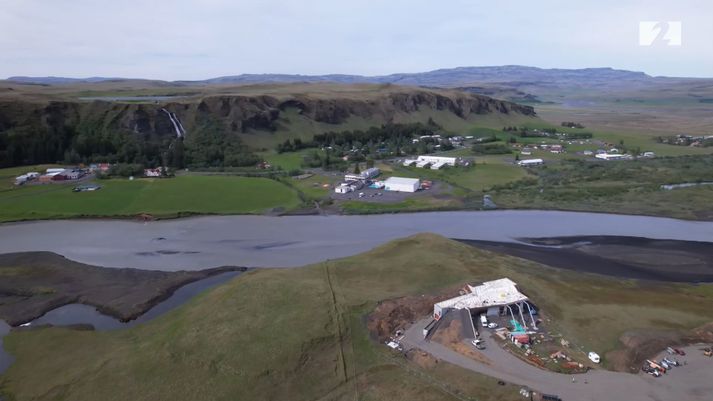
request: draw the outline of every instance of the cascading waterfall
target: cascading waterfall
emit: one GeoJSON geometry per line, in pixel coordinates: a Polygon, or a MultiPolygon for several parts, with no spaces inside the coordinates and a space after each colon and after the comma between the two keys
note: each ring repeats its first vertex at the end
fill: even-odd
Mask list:
{"type": "Polygon", "coordinates": [[[166,113],[174,127],[177,137],[181,137],[185,136],[185,130],[177,116],[174,113],[170,112],[164,108],[160,109],[166,113]]]}

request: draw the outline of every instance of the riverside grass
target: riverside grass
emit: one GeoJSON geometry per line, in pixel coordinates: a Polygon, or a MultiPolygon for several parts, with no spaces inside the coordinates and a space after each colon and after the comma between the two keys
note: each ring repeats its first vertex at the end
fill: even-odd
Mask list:
{"type": "Polygon", "coordinates": [[[494,254],[430,234],[421,234],[389,243],[364,254],[294,269],[262,269],[249,272],[219,287],[202,294],[181,307],[146,324],[120,331],[97,332],[52,328],[12,333],[5,338],[5,347],[17,360],[0,379],[0,390],[11,400],[49,399],[64,400],[258,400],[450,400],[475,399],[487,401],[520,399],[516,385],[498,386],[496,380],[440,362],[431,368],[420,368],[370,338],[363,319],[381,300],[431,293],[465,283],[508,277],[514,280],[572,342],[602,354],[617,347],[620,334],[631,329],[660,329],[661,316],[667,316],[668,329],[689,329],[713,320],[711,285],[701,285],[705,290],[690,291],[690,285],[639,282],[554,269],[516,258],[494,254]]]}

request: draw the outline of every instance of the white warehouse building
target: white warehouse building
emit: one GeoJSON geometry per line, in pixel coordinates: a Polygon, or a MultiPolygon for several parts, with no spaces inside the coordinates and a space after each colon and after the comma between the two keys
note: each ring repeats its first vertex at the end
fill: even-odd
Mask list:
{"type": "Polygon", "coordinates": [[[434,320],[439,320],[451,310],[458,309],[467,309],[472,312],[483,313],[489,316],[497,316],[509,313],[514,320],[520,318],[524,326],[528,325],[523,313],[523,309],[529,313],[533,326],[535,326],[535,321],[532,315],[532,309],[528,302],[528,297],[521,293],[518,289],[516,283],[506,277],[498,280],[484,282],[480,285],[476,286],[467,285],[469,293],[434,304],[433,315],[434,320]],[[518,307],[513,311],[512,305],[517,305],[518,307]]]}
{"type": "Polygon", "coordinates": [[[544,160],[539,158],[537,159],[528,159],[522,160],[518,162],[518,165],[525,167],[530,166],[536,166],[544,164],[544,160]]]}
{"type": "Polygon", "coordinates": [[[443,163],[444,165],[455,166],[457,162],[457,157],[451,157],[433,156],[421,155],[423,156],[418,156],[417,161],[420,162],[425,162],[431,164],[443,163]]]}
{"type": "Polygon", "coordinates": [[[458,158],[454,157],[429,156],[425,155],[422,155],[417,157],[417,159],[408,159],[404,160],[403,165],[408,167],[414,165],[419,168],[424,168],[430,165],[432,169],[439,169],[444,166],[454,166],[458,163],[458,158]]]}
{"type": "Polygon", "coordinates": [[[384,183],[384,189],[388,191],[407,192],[416,192],[420,187],[420,180],[415,178],[391,177],[386,179],[384,183]]]}

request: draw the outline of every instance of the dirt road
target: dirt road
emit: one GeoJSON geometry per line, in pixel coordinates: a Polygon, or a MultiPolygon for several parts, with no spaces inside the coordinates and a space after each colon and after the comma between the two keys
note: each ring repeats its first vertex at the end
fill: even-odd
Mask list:
{"type": "Polygon", "coordinates": [[[698,401],[708,401],[713,393],[713,360],[702,355],[696,346],[686,348],[687,356],[678,358],[681,362],[686,361],[686,366],[675,368],[661,378],[655,378],[649,375],[620,373],[601,370],[593,370],[586,374],[576,375],[574,384],[572,376],[546,371],[525,363],[498,346],[493,338],[487,340],[487,349],[483,352],[493,364],[485,365],[458,353],[440,344],[423,340],[422,329],[431,319],[427,319],[418,322],[406,331],[403,341],[405,348],[418,348],[429,353],[439,359],[476,372],[534,389],[544,393],[559,395],[563,400],[594,401],[608,400],[635,401],[657,401],[671,399],[698,401]]]}

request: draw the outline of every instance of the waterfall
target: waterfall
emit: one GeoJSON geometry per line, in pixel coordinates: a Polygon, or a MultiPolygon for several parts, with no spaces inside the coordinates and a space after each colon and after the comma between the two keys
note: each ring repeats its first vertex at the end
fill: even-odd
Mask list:
{"type": "Polygon", "coordinates": [[[185,131],[180,121],[176,115],[174,113],[170,112],[164,108],[160,109],[166,113],[174,127],[177,137],[182,137],[185,135],[185,131]]]}

